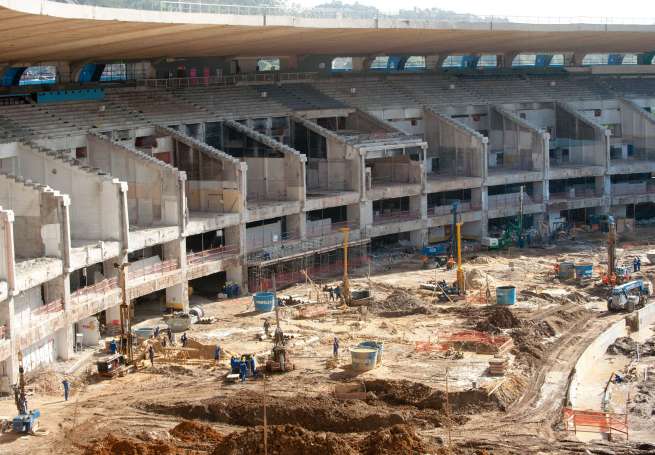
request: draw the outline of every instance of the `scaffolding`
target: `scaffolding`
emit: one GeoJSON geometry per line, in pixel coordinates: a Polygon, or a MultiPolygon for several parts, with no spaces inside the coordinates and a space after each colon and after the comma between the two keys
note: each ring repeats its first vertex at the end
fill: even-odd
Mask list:
{"type": "MultiPolygon", "coordinates": [[[[315,250],[295,255],[253,264],[248,269],[248,285],[250,290],[254,292],[271,291],[278,290],[293,284],[306,281],[305,272],[315,281],[337,277],[343,274],[343,250],[341,245],[335,245],[329,249],[315,250]]],[[[348,242],[348,261],[350,270],[367,265],[370,257],[370,239],[348,242]]]]}

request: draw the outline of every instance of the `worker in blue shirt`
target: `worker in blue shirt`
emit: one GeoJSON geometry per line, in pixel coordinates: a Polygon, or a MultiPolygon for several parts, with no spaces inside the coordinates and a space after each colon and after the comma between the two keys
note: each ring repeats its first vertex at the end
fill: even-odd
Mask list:
{"type": "Polygon", "coordinates": [[[638,259],[636,256],[633,260],[633,272],[637,272],[638,270],[638,259]]]}
{"type": "Polygon", "coordinates": [[[337,337],[335,335],[333,342],[333,356],[336,358],[338,358],[339,354],[339,341],[337,337]]]}
{"type": "Polygon", "coordinates": [[[239,365],[239,374],[241,382],[245,382],[247,375],[248,366],[246,361],[242,360],[239,365]]]}
{"type": "Polygon", "coordinates": [[[65,378],[62,382],[63,387],[64,391],[64,397],[65,401],[68,401],[69,394],[70,388],[70,382],[66,379],[65,378]]]}
{"type": "Polygon", "coordinates": [[[115,340],[113,339],[112,339],[109,344],[109,350],[110,354],[115,354],[117,351],[117,345],[115,340]]]}

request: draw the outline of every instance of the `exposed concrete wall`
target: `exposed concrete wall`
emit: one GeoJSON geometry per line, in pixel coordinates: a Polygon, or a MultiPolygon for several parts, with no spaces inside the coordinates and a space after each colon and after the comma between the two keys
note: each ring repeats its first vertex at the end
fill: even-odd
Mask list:
{"type": "Polygon", "coordinates": [[[556,122],[555,135],[558,146],[569,149],[569,162],[573,164],[594,165],[607,167],[609,163],[609,131],[599,124],[579,113],[571,106],[564,103],[557,103],[555,107],[556,115],[556,122]]]}
{"type": "Polygon", "coordinates": [[[75,208],[70,215],[71,219],[71,238],[81,240],[101,240],[118,241],[122,239],[121,206],[123,183],[106,175],[78,166],[71,160],[63,158],[55,153],[26,144],[20,144],[17,157],[18,165],[18,172],[22,177],[50,186],[63,193],[69,195],[72,204],[75,208]]]}
{"type": "Polygon", "coordinates": [[[487,139],[476,131],[446,116],[426,108],[424,112],[424,137],[428,144],[427,161],[427,173],[431,173],[433,168],[431,160],[438,159],[439,171],[452,176],[470,176],[481,177],[485,176],[484,161],[487,151],[487,139]]]}
{"type": "Polygon", "coordinates": [[[130,223],[139,226],[160,225],[182,225],[180,205],[181,193],[183,186],[179,182],[184,180],[184,175],[171,166],[135,150],[115,143],[96,135],[88,135],[87,140],[87,160],[89,165],[98,168],[128,184],[127,198],[129,219],[130,223]]]}
{"type": "MultiPolygon", "coordinates": [[[[490,126],[489,133],[489,145],[492,152],[503,152],[503,163],[497,163],[498,168],[518,170],[545,171],[548,152],[548,138],[547,133],[532,126],[511,112],[500,107],[491,107],[489,111],[490,126]]],[[[490,164],[489,167],[497,167],[490,164]]]]}
{"type": "Polygon", "coordinates": [[[633,159],[648,160],[655,160],[655,116],[642,108],[632,101],[628,100],[620,100],[620,119],[623,141],[634,146],[634,152],[633,159]]]}
{"type": "Polygon", "coordinates": [[[70,241],[68,229],[68,213],[66,208],[69,204],[68,198],[46,187],[26,182],[19,178],[0,174],[0,206],[12,210],[14,214],[14,241],[13,246],[16,257],[25,259],[48,256],[68,260],[70,253],[70,241]]]}

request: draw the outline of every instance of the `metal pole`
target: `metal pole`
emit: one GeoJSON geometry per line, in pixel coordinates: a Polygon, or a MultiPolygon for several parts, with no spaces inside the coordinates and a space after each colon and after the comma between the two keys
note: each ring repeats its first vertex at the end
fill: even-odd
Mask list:
{"type": "MultiPolygon", "coordinates": [[[[266,455],[268,454],[267,435],[267,402],[266,377],[264,374],[263,381],[264,392],[263,403],[263,434],[264,450],[264,454],[266,455]]],[[[278,326],[279,328],[279,321],[278,326]]],[[[277,310],[276,313],[277,316],[277,310]]]]}

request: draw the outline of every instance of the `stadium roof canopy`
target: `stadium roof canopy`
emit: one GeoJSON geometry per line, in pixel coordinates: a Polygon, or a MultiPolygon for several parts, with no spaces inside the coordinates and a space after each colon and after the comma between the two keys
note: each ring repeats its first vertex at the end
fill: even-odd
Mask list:
{"type": "Polygon", "coordinates": [[[320,54],[345,56],[398,54],[419,55],[470,53],[555,52],[593,53],[598,52],[643,52],[655,50],[655,25],[570,23],[566,24],[541,24],[499,21],[461,22],[430,20],[381,18],[373,19],[316,18],[287,15],[182,13],[105,8],[75,5],[42,0],[0,0],[0,62],[11,64],[18,62],[84,61],[153,59],[171,57],[230,56],[278,56],[320,54]]]}

